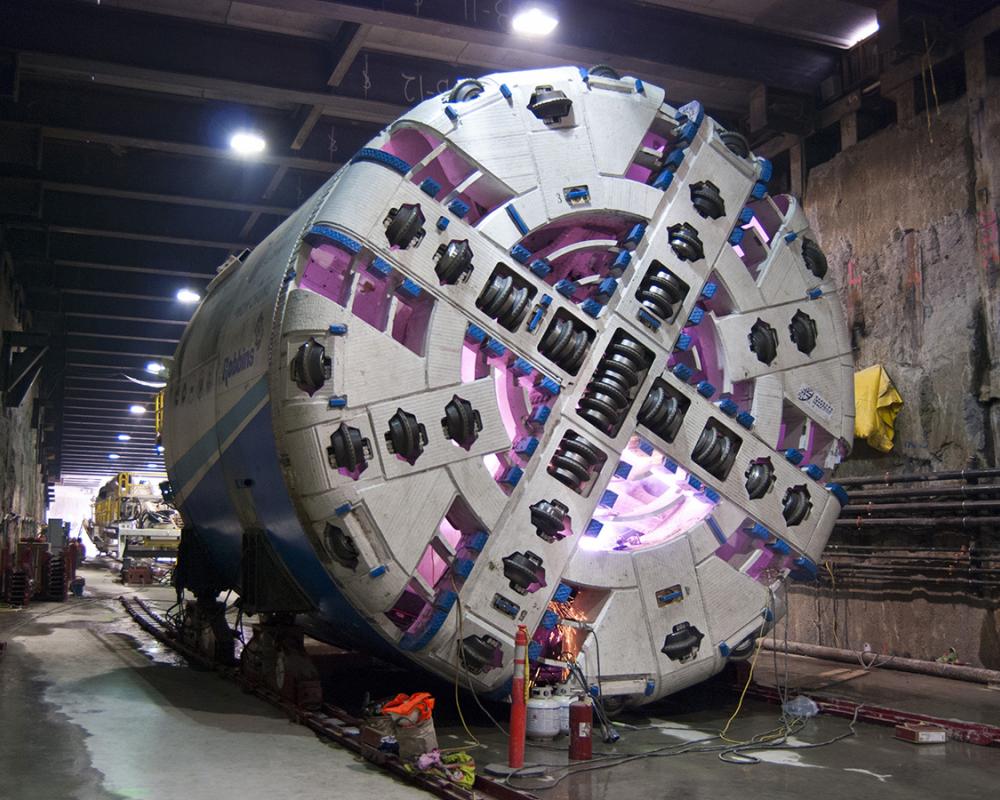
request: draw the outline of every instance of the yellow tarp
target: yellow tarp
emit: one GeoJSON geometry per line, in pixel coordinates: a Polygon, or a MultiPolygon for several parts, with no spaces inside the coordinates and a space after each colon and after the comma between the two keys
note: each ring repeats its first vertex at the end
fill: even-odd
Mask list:
{"type": "Polygon", "coordinates": [[[894,429],[894,421],[903,405],[902,399],[882,365],[875,365],[855,373],[854,378],[855,400],[855,438],[863,439],[873,448],[882,452],[889,452],[893,449],[894,429]]]}

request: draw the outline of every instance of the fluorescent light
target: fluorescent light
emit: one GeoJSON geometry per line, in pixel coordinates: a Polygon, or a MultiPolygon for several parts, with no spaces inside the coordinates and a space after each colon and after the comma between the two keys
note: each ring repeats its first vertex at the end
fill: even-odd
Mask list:
{"type": "Polygon", "coordinates": [[[117,460],[121,457],[118,454],[114,453],[109,453],[107,457],[111,460],[117,460]]]}
{"type": "Polygon", "coordinates": [[[180,303],[190,304],[197,303],[201,299],[198,293],[186,288],[182,288],[176,294],[176,298],[180,303]]]}
{"type": "Polygon", "coordinates": [[[150,362],[146,364],[145,370],[153,374],[159,374],[163,372],[166,368],[162,363],[156,362],[150,362]]]}
{"type": "Polygon", "coordinates": [[[512,19],[511,26],[513,32],[528,36],[546,36],[551,34],[558,25],[558,18],[553,14],[537,6],[530,6],[516,13],[512,19]]]}
{"type": "Polygon", "coordinates": [[[147,463],[147,469],[154,470],[159,470],[159,465],[155,463],[147,463]]]}
{"type": "Polygon", "coordinates": [[[259,154],[265,150],[266,146],[266,141],[260,134],[250,131],[237,131],[230,137],[230,147],[238,154],[244,156],[249,156],[259,154]]]}
{"type": "Polygon", "coordinates": [[[134,404],[129,407],[129,413],[136,415],[140,415],[146,413],[146,409],[143,405],[134,404]]]}
{"type": "Polygon", "coordinates": [[[877,16],[851,33],[848,38],[848,46],[852,47],[877,33],[879,29],[879,25],[877,16]]]}
{"type": "Polygon", "coordinates": [[[129,441],[131,438],[130,434],[120,433],[117,437],[119,441],[129,441]]]}
{"type": "Polygon", "coordinates": [[[156,451],[161,454],[165,451],[165,447],[162,445],[157,445],[156,447],[156,451]]]}

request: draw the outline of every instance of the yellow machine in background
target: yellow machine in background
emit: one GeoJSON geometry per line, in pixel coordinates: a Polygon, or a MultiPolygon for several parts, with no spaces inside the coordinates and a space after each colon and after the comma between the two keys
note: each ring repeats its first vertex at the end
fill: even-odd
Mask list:
{"type": "Polygon", "coordinates": [[[157,436],[157,443],[159,446],[163,425],[164,401],[164,394],[165,390],[161,390],[155,395],[154,404],[154,429],[157,436]]]}
{"type": "Polygon", "coordinates": [[[158,487],[151,480],[134,477],[132,473],[122,472],[102,486],[94,502],[94,540],[99,550],[117,557],[175,559],[180,537],[180,519],[176,510],[164,501],[158,487]]]}

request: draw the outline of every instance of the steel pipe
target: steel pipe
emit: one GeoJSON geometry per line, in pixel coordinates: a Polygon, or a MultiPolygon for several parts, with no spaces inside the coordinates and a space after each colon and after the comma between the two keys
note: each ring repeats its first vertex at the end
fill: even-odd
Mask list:
{"type": "Polygon", "coordinates": [[[869,498],[890,500],[911,497],[921,498],[940,497],[1000,497],[1000,485],[992,484],[988,485],[972,485],[937,487],[929,487],[874,490],[864,490],[850,493],[850,502],[854,504],[869,498]]]}
{"type": "Polygon", "coordinates": [[[844,584],[851,585],[852,581],[874,583],[884,587],[888,584],[899,584],[896,589],[924,589],[929,586],[946,586],[951,587],[951,594],[963,593],[969,590],[992,589],[1000,587],[1000,581],[989,581],[963,577],[959,578],[921,578],[917,584],[909,575],[875,573],[862,570],[854,571],[841,570],[838,574],[839,586],[844,584]]]}
{"type": "Polygon", "coordinates": [[[966,564],[947,564],[925,565],[899,563],[901,564],[871,564],[847,562],[830,562],[830,566],[836,570],[835,574],[855,570],[918,573],[934,573],[947,572],[956,578],[971,579],[975,575],[993,575],[1000,574],[1000,569],[990,568],[979,568],[966,564]]]}
{"type": "Polygon", "coordinates": [[[881,476],[865,476],[838,478],[837,482],[844,487],[877,484],[888,484],[922,482],[926,482],[942,480],[970,480],[1000,477],[1000,468],[983,468],[979,469],[957,470],[923,473],[895,474],[886,473],[881,476]]]}
{"type": "MultiPolygon", "coordinates": [[[[891,659],[878,664],[878,669],[891,669],[985,684],[1000,684],[1000,671],[984,668],[947,664],[922,660],[892,656],[891,659]]],[[[766,638],[762,644],[763,648],[797,655],[849,663],[858,664],[862,654],[856,651],[796,642],[778,642],[772,638],[766,638]]]]}
{"type": "MultiPolygon", "coordinates": [[[[880,554],[892,550],[903,550],[908,553],[913,549],[917,550],[921,553],[932,553],[955,554],[959,552],[953,547],[927,547],[919,546],[914,548],[910,546],[895,546],[839,543],[831,545],[824,551],[829,554],[839,553],[845,551],[876,551],[880,554]]],[[[971,547],[968,551],[962,551],[978,557],[988,558],[1000,555],[1000,548],[971,547]]]]}
{"type": "Polygon", "coordinates": [[[856,504],[852,503],[842,508],[841,515],[858,514],[869,512],[902,511],[942,511],[946,510],[959,511],[993,510],[1000,509],[1000,500],[976,500],[968,501],[963,500],[959,501],[935,501],[906,503],[856,504]]]}
{"type": "Polygon", "coordinates": [[[981,517],[947,517],[929,518],[925,517],[869,518],[839,518],[834,524],[838,527],[852,527],[856,528],[867,527],[925,528],[944,527],[972,528],[1000,524],[1000,516],[985,516],[981,517]]]}

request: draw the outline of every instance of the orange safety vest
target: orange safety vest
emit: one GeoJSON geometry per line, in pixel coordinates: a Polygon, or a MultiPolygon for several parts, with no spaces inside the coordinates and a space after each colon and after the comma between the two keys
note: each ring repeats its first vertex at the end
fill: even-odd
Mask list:
{"type": "Polygon", "coordinates": [[[435,700],[429,693],[420,692],[409,695],[401,693],[382,706],[383,713],[396,717],[398,722],[405,720],[414,725],[431,718],[435,700]]]}

